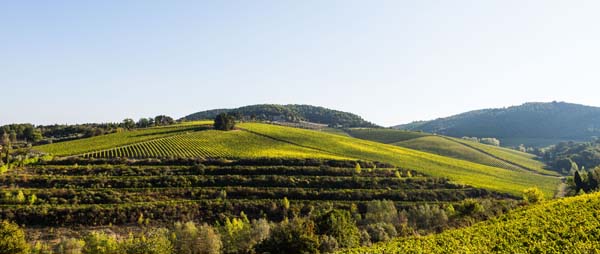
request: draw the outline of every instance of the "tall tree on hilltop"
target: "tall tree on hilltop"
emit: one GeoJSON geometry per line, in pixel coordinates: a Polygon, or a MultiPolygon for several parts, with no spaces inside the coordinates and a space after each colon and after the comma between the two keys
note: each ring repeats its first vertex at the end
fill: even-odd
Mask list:
{"type": "Polygon", "coordinates": [[[229,115],[226,113],[222,113],[218,115],[217,115],[214,121],[214,128],[218,130],[228,131],[234,129],[235,125],[235,120],[233,116],[229,115]]]}

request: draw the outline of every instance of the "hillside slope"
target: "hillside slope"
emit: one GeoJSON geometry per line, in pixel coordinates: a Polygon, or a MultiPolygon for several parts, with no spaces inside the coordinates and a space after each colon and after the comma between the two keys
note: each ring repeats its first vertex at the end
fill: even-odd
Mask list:
{"type": "Polygon", "coordinates": [[[116,139],[115,136],[124,134],[111,134],[92,139],[85,139],[37,147],[34,149],[59,154],[76,154],[94,157],[135,157],[146,154],[150,156],[197,157],[201,149],[209,154],[200,157],[246,158],[261,157],[284,158],[329,158],[338,159],[343,158],[385,162],[402,168],[414,170],[428,175],[447,178],[458,183],[516,195],[520,195],[523,189],[533,186],[539,186],[548,197],[552,196],[560,180],[555,177],[544,176],[523,170],[512,170],[484,165],[385,144],[317,131],[258,123],[245,123],[237,125],[240,130],[231,132],[200,130],[193,132],[184,131],[171,137],[163,137],[150,141],[146,140],[128,143],[128,138],[116,139]],[[98,147],[96,151],[89,151],[98,143],[104,144],[103,140],[117,140],[113,148],[107,150],[105,146],[98,147]],[[79,152],[68,144],[76,144],[79,152]],[[69,153],[61,152],[61,148],[65,149],[69,153]]]}
{"type": "Polygon", "coordinates": [[[265,104],[251,105],[233,109],[218,109],[203,111],[191,114],[182,118],[186,120],[195,120],[214,119],[217,114],[224,113],[233,114],[242,119],[253,119],[271,121],[287,121],[291,122],[304,121],[334,126],[353,127],[375,127],[376,125],[366,121],[359,116],[351,113],[339,111],[317,106],[288,104],[289,105],[265,104]]]}
{"type": "Polygon", "coordinates": [[[370,253],[374,254],[407,253],[566,253],[597,253],[600,242],[600,217],[597,213],[600,209],[600,192],[581,196],[562,199],[521,209],[488,221],[466,228],[446,231],[442,233],[423,237],[414,237],[399,239],[393,242],[377,244],[371,247],[343,251],[339,253],[370,253]]]}
{"type": "Polygon", "coordinates": [[[478,143],[462,139],[424,133],[390,129],[368,128],[362,128],[360,129],[346,129],[347,133],[354,137],[398,146],[431,153],[469,161],[490,166],[504,168],[512,170],[526,170],[548,175],[559,175],[557,172],[547,169],[545,164],[535,159],[535,155],[525,153],[510,149],[478,143]]]}
{"type": "Polygon", "coordinates": [[[409,130],[418,130],[456,137],[470,136],[481,137],[494,137],[500,139],[504,145],[511,146],[518,145],[522,143],[529,146],[541,146],[553,144],[558,141],[571,140],[579,141],[588,140],[595,136],[600,135],[600,108],[562,102],[554,102],[550,103],[526,103],[522,105],[505,108],[476,110],[436,120],[416,122],[404,125],[398,125],[393,128],[409,130]]]}

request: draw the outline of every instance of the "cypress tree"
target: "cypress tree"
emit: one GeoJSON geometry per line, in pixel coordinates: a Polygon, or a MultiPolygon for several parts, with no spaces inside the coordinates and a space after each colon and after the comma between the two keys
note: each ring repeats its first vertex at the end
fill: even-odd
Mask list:
{"type": "Polygon", "coordinates": [[[580,192],[578,191],[584,188],[584,183],[578,171],[575,171],[574,175],[574,179],[576,190],[576,192],[580,192]]]}

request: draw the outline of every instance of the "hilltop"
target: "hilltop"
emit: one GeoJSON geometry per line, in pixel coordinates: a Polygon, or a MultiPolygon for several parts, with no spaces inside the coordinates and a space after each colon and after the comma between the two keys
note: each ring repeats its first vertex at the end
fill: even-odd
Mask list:
{"type": "Polygon", "coordinates": [[[415,122],[403,125],[394,126],[394,128],[414,131],[418,130],[431,133],[435,133],[455,137],[471,136],[480,137],[494,137],[500,139],[503,145],[510,146],[516,146],[523,144],[530,146],[545,146],[557,143],[561,141],[585,141],[600,135],[600,108],[563,102],[552,102],[548,103],[526,103],[521,105],[504,108],[476,110],[444,118],[428,121],[415,122]]]}
{"type": "Polygon", "coordinates": [[[355,114],[326,108],[317,106],[289,104],[288,105],[266,104],[261,104],[257,105],[252,105],[231,109],[216,109],[198,112],[188,115],[181,119],[190,121],[199,120],[214,119],[216,115],[223,113],[227,113],[235,115],[239,119],[287,122],[299,122],[303,121],[331,126],[332,127],[376,127],[376,125],[365,120],[361,117],[355,114]]]}
{"type": "Polygon", "coordinates": [[[369,247],[352,250],[346,250],[339,253],[387,253],[527,253],[562,253],[566,251],[572,253],[592,253],[596,251],[600,243],[597,236],[600,228],[600,217],[597,216],[597,212],[600,207],[600,193],[579,196],[562,199],[528,207],[514,211],[502,216],[466,228],[446,231],[442,233],[421,237],[414,237],[397,239],[393,242],[379,244],[369,247]]]}

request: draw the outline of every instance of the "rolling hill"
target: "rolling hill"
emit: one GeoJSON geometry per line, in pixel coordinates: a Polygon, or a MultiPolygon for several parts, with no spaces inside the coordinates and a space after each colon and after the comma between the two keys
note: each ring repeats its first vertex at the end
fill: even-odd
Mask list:
{"type": "Polygon", "coordinates": [[[216,109],[198,112],[188,115],[181,119],[191,121],[197,120],[214,119],[217,114],[226,113],[236,115],[238,119],[253,119],[267,121],[298,122],[303,121],[327,125],[337,127],[376,127],[376,125],[365,120],[361,117],[351,113],[315,106],[290,104],[286,105],[268,104],[261,104],[257,105],[251,105],[233,109],[216,109]]]}
{"type": "Polygon", "coordinates": [[[394,128],[415,131],[417,130],[455,137],[471,136],[480,137],[494,137],[501,140],[503,146],[515,146],[522,144],[529,146],[545,146],[557,143],[561,141],[586,141],[596,136],[600,136],[600,108],[562,102],[553,102],[549,103],[526,103],[521,105],[504,108],[476,110],[444,118],[428,121],[421,121],[403,125],[394,126],[394,128]]]}
{"type": "Polygon", "coordinates": [[[566,253],[595,253],[600,243],[597,237],[600,233],[600,217],[598,213],[600,206],[600,193],[595,193],[574,197],[566,198],[532,206],[513,211],[505,215],[465,228],[446,231],[442,233],[421,237],[400,238],[392,242],[377,244],[373,246],[351,250],[346,250],[339,252],[352,254],[367,253],[377,254],[404,253],[566,253]]]}
{"type": "Polygon", "coordinates": [[[525,170],[515,170],[481,164],[452,158],[406,148],[317,131],[281,126],[257,123],[243,123],[238,125],[239,130],[228,132],[213,131],[206,128],[206,122],[188,123],[169,127],[168,134],[153,135],[159,128],[152,128],[139,131],[112,134],[91,138],[34,147],[38,150],[64,156],[71,156],[75,155],[104,158],[119,157],[144,158],[157,157],[217,157],[234,159],[255,158],[319,158],[365,160],[383,162],[431,176],[446,178],[458,183],[519,196],[523,189],[537,185],[549,198],[553,195],[560,181],[557,177],[545,176],[525,170]]]}
{"type": "Polygon", "coordinates": [[[357,138],[375,141],[407,148],[431,153],[486,165],[496,167],[519,171],[520,170],[527,170],[542,174],[558,176],[559,174],[555,171],[547,169],[545,164],[540,161],[536,160],[535,155],[501,147],[483,144],[463,139],[425,133],[390,129],[380,129],[361,128],[357,129],[346,129],[346,132],[350,135],[357,138]]]}

